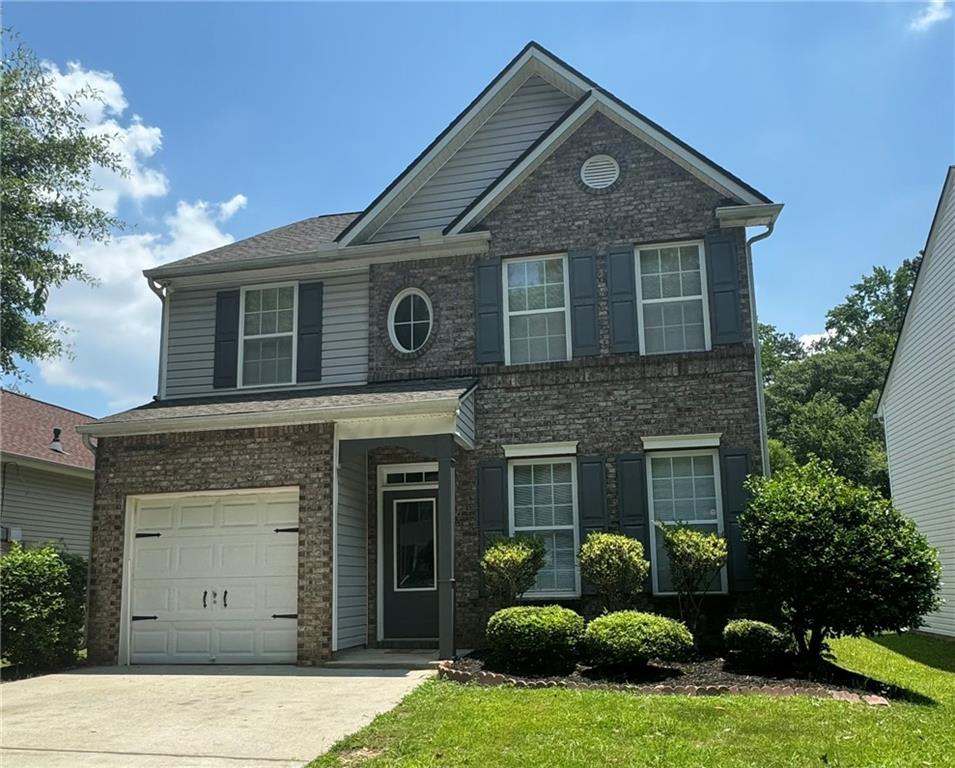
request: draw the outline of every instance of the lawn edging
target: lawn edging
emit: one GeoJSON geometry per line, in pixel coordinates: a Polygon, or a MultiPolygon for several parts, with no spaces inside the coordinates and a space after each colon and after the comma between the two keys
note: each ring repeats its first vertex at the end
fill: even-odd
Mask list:
{"type": "Polygon", "coordinates": [[[866,695],[842,690],[805,686],[764,686],[714,685],[699,686],[691,685],[642,685],[546,679],[537,680],[520,678],[482,670],[469,670],[457,668],[452,660],[439,661],[437,669],[438,678],[460,683],[473,683],[483,686],[507,686],[525,689],[547,689],[551,688],[593,690],[613,690],[644,694],[670,695],[711,696],[730,694],[762,695],[778,697],[801,696],[820,698],[885,707],[890,705],[889,699],[878,695],[866,695]]]}

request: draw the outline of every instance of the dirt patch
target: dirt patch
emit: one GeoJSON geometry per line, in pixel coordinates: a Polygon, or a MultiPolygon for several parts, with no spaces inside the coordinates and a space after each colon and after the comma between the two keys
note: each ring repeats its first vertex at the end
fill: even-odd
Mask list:
{"type": "Polygon", "coordinates": [[[339,754],[338,759],[339,765],[345,768],[350,768],[353,766],[360,766],[381,755],[383,751],[364,747],[348,750],[339,754]]]}

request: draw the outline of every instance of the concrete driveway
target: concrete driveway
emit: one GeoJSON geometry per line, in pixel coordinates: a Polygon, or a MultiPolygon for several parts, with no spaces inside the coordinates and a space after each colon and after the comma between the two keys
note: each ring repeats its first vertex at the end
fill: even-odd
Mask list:
{"type": "Polygon", "coordinates": [[[6,768],[93,768],[194,768],[298,767],[327,750],[337,740],[369,723],[378,714],[392,708],[431,671],[369,670],[284,667],[175,667],[95,668],[7,683],[0,686],[0,763],[6,768]]]}

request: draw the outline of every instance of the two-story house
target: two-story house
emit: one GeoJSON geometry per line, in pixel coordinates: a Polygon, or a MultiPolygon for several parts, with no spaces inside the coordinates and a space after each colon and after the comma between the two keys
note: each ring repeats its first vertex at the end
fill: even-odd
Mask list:
{"type": "Polygon", "coordinates": [[[310,218],[145,272],[163,305],[159,389],[156,401],[80,428],[97,455],[90,612],[90,658],[103,662],[322,662],[337,650],[364,645],[439,647],[442,658],[480,642],[490,606],[482,591],[479,560],[484,544],[503,533],[534,532],[546,542],[547,562],[527,599],[576,603],[584,592],[575,551],[589,530],[615,530],[641,539],[653,566],[647,595],[666,595],[673,588],[655,525],[682,522],[727,535],[733,556],[716,589],[732,594],[751,587],[736,519],[744,502],[742,480],[766,467],[750,243],[770,232],[781,207],[536,44],[530,43],[363,212],[310,218]],[[746,227],[767,228],[747,242],[746,227]]]}

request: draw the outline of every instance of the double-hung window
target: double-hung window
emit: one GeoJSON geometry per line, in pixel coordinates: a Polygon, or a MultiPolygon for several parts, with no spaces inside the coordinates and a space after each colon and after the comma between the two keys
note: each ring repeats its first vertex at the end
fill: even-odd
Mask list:
{"type": "Polygon", "coordinates": [[[580,590],[576,556],[578,533],[578,519],[576,485],[576,461],[572,458],[552,458],[539,459],[520,459],[509,462],[510,510],[511,531],[514,535],[527,534],[541,537],[546,547],[545,564],[538,574],[535,586],[526,595],[532,597],[565,597],[578,595],[580,590]]]}
{"type": "Polygon", "coordinates": [[[295,377],[297,292],[295,284],[246,288],[242,289],[241,314],[240,374],[239,386],[252,386],[294,383],[295,377]]]}
{"type": "MultiPolygon", "coordinates": [[[[657,524],[690,526],[704,532],[723,534],[723,520],[718,455],[716,450],[647,453],[650,494],[650,528],[652,540],[653,570],[653,585],[655,593],[670,593],[674,591],[669,562],[657,524]]],[[[715,579],[707,591],[726,591],[725,567],[715,579]]]]}
{"type": "Polygon", "coordinates": [[[511,259],[504,260],[505,360],[506,364],[520,364],[568,360],[570,356],[570,341],[569,303],[566,256],[549,256],[511,259]]]}
{"type": "Polygon", "coordinates": [[[669,353],[710,349],[710,338],[704,253],[701,241],[654,246],[638,246],[637,251],[637,286],[641,309],[639,327],[643,354],[669,353]]]}

